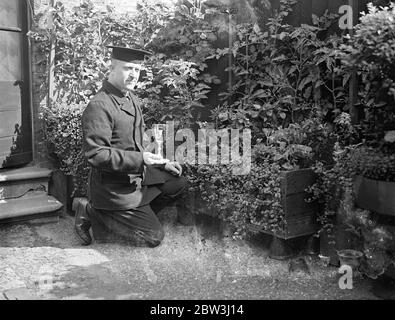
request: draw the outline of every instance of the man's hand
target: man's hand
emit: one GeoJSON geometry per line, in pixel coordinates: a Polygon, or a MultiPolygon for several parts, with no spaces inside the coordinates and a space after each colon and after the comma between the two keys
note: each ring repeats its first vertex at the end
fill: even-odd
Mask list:
{"type": "Polygon", "coordinates": [[[177,162],[173,162],[169,161],[171,162],[167,162],[165,166],[165,170],[175,175],[180,176],[182,175],[182,169],[181,165],[177,162]]]}
{"type": "Polygon", "coordinates": [[[161,155],[157,154],[154,154],[150,152],[143,152],[143,158],[144,164],[148,165],[163,164],[164,164],[170,161],[166,159],[164,159],[161,155]]]}

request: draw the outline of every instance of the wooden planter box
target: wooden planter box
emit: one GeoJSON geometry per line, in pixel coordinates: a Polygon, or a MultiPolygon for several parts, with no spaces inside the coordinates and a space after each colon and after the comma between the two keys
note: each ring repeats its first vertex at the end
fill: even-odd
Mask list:
{"type": "Polygon", "coordinates": [[[369,179],[361,176],[359,176],[355,179],[354,186],[354,190],[356,197],[356,205],[361,208],[381,214],[395,216],[395,182],[389,182],[369,179]]]}
{"type": "MultiPolygon", "coordinates": [[[[257,226],[251,226],[251,229],[265,233],[273,236],[269,254],[271,258],[280,260],[287,259],[295,255],[299,249],[293,246],[298,242],[287,240],[298,238],[315,234],[319,229],[319,225],[317,221],[317,213],[320,209],[318,203],[311,203],[305,202],[309,195],[305,190],[310,186],[316,182],[316,175],[312,169],[301,169],[299,170],[288,171],[282,173],[281,188],[281,199],[282,207],[284,212],[286,225],[284,229],[274,233],[257,226]]],[[[311,236],[308,242],[312,243],[308,247],[318,240],[311,236]]]]}
{"type": "MultiPolygon", "coordinates": [[[[316,182],[316,176],[312,169],[301,169],[299,170],[289,171],[282,173],[281,190],[282,198],[281,200],[286,222],[286,227],[282,230],[275,233],[261,229],[259,231],[272,235],[278,238],[286,240],[313,234],[319,230],[319,226],[317,222],[317,212],[319,209],[318,203],[309,203],[304,200],[308,197],[308,195],[305,189],[316,182]]],[[[252,226],[253,229],[260,228],[256,226],[252,226]]]]}

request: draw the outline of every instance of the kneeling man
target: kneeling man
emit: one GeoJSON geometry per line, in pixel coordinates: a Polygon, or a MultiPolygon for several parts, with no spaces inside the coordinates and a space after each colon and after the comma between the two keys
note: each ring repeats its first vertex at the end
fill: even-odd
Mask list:
{"type": "Polygon", "coordinates": [[[82,121],[85,156],[90,166],[88,185],[88,201],[78,201],[76,206],[75,229],[77,234],[82,240],[84,245],[88,245],[93,241],[89,232],[93,220],[107,232],[116,234],[122,237],[134,239],[141,238],[151,247],[159,246],[164,237],[164,232],[162,226],[157,217],[156,213],[171,201],[179,198],[177,207],[179,220],[185,224],[193,224],[193,217],[186,200],[186,179],[182,177],[182,168],[179,163],[164,159],[159,155],[143,151],[143,132],[144,124],[140,100],[132,93],[139,79],[142,62],[149,52],[142,50],[120,47],[112,47],[112,63],[108,79],[104,80],[102,87],[89,103],[83,114],[82,121]]]}

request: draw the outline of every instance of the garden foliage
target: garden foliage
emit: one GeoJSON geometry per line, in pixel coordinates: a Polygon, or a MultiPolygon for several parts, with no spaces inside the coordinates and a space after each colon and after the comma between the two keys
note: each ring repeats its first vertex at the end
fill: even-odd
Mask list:
{"type": "Polygon", "coordinates": [[[354,196],[353,184],[355,177],[359,175],[371,179],[391,182],[395,182],[395,146],[393,137],[395,126],[395,102],[394,89],[395,71],[394,67],[395,57],[394,42],[395,28],[395,6],[392,2],[391,6],[378,8],[369,4],[369,12],[363,15],[360,22],[355,28],[354,36],[345,38],[339,49],[339,56],[346,72],[356,71],[359,80],[358,93],[358,105],[364,115],[360,123],[352,124],[348,115],[341,115],[335,123],[335,133],[337,142],[334,155],[334,165],[328,168],[321,163],[316,163],[315,170],[320,178],[310,191],[314,194],[313,198],[323,203],[325,209],[320,217],[324,229],[335,239],[335,228],[336,216],[340,213],[339,208],[345,208],[346,220],[350,227],[362,242],[365,255],[364,266],[364,272],[371,277],[376,277],[384,272],[389,265],[395,262],[395,250],[390,243],[395,237],[395,230],[374,222],[376,214],[363,211],[354,207],[354,196]]]}
{"type": "Polygon", "coordinates": [[[335,217],[342,203],[344,192],[352,189],[353,177],[358,174],[377,179],[394,180],[394,143],[383,140],[387,132],[394,129],[395,72],[394,25],[394,6],[379,9],[372,6],[356,27],[353,38],[331,32],[338,16],[326,13],[321,17],[313,16],[313,25],[292,26],[285,21],[296,0],[281,0],[279,9],[275,10],[264,28],[254,24],[236,24],[235,40],[230,48],[215,49],[217,30],[209,24],[200,8],[189,9],[180,3],[173,9],[161,3],[151,4],[142,0],[137,16],[119,15],[110,7],[104,12],[97,11],[91,1],[86,1],[68,12],[59,1],[54,8],[54,27],[52,31],[39,26],[30,34],[35,44],[43,53],[48,54],[51,37],[56,38],[55,81],[55,101],[43,111],[48,141],[58,158],[61,167],[67,174],[78,175],[82,186],[86,181],[86,168],[81,150],[80,116],[89,99],[98,91],[108,69],[109,52],[105,45],[127,45],[151,50],[153,54],[146,64],[137,93],[143,101],[147,126],[173,119],[178,127],[192,127],[197,122],[201,108],[211,107],[214,129],[232,128],[252,130],[252,161],[250,174],[240,176],[232,174],[232,165],[185,165],[191,187],[205,203],[199,207],[229,222],[237,237],[246,237],[254,233],[248,226],[256,225],[265,230],[275,233],[286,225],[281,204],[281,172],[314,166],[319,181],[311,188],[312,200],[323,203],[323,210],[319,217],[324,229],[332,231],[335,217]],[[221,94],[222,100],[219,106],[205,106],[209,92],[221,81],[210,73],[208,63],[225,57],[232,54],[233,64],[230,68],[233,78],[230,88],[221,94]],[[360,124],[352,124],[349,112],[349,86],[351,75],[355,71],[359,80],[358,104],[364,117],[360,124]]]}
{"type": "MultiPolygon", "coordinates": [[[[335,140],[331,135],[331,126],[326,121],[332,119],[348,107],[348,95],[347,91],[349,76],[342,72],[336,50],[341,38],[335,35],[330,35],[328,31],[335,18],[333,14],[314,18],[314,25],[291,26],[285,22],[286,16],[291,13],[294,1],[281,1],[281,6],[268,23],[266,30],[261,30],[257,24],[242,24],[236,26],[236,40],[231,49],[234,62],[232,69],[234,80],[230,89],[222,94],[223,103],[213,110],[212,117],[218,128],[228,128],[251,129],[253,144],[252,170],[247,176],[230,176],[229,166],[208,166],[195,168],[192,182],[198,184],[203,197],[216,211],[219,216],[230,223],[238,237],[250,236],[256,228],[251,229],[250,225],[256,225],[264,230],[276,233],[285,227],[284,213],[281,204],[281,172],[311,167],[317,159],[329,164],[332,160],[331,154],[335,140]]],[[[216,58],[224,57],[229,51],[225,49],[217,49],[216,58]]]]}
{"type": "Polygon", "coordinates": [[[359,107],[364,109],[365,117],[362,123],[363,127],[363,134],[367,141],[373,144],[383,138],[386,131],[395,129],[395,19],[395,5],[393,2],[390,6],[381,8],[374,7],[371,3],[369,6],[369,12],[363,15],[360,22],[355,28],[354,35],[345,41],[341,48],[342,63],[347,70],[355,69],[360,79],[358,91],[359,107]]]}

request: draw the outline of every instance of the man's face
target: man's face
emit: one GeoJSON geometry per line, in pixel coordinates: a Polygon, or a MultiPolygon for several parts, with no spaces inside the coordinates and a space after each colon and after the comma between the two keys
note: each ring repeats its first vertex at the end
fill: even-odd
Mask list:
{"type": "Polygon", "coordinates": [[[118,60],[113,60],[112,65],[111,74],[110,76],[112,84],[122,91],[129,91],[134,90],[138,82],[140,74],[141,68],[141,62],[137,61],[130,62],[126,62],[118,60]]]}

